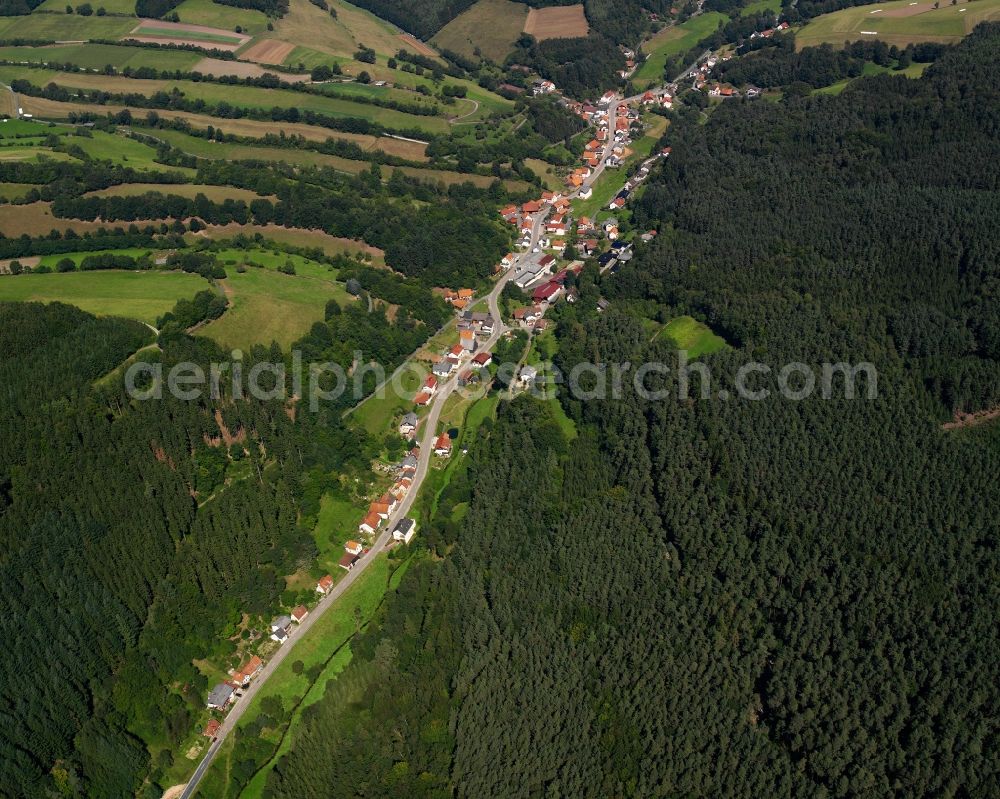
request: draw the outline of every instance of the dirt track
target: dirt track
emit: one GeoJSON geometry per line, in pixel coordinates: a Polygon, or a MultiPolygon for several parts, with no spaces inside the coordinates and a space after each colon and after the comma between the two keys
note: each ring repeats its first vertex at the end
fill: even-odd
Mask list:
{"type": "Polygon", "coordinates": [[[410,49],[418,54],[430,57],[437,57],[437,52],[430,46],[409,34],[399,34],[399,38],[403,45],[404,49],[410,49]]]}

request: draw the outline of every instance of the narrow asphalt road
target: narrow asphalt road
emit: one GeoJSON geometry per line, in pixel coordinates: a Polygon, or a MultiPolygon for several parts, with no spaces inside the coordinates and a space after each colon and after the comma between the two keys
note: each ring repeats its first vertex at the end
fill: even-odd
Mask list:
{"type": "MultiPolygon", "coordinates": [[[[410,490],[390,516],[370,549],[342,579],[319,602],[302,623],[294,627],[289,641],[275,651],[259,673],[232,707],[222,723],[215,738],[178,799],[191,799],[223,742],[236,727],[244,713],[270,677],[294,649],[296,643],[307,635],[311,628],[348,589],[391,541],[391,530],[399,520],[407,515],[428,473],[434,454],[434,445],[441,413],[448,398],[458,386],[457,373],[439,388],[432,402],[429,413],[423,422],[423,432],[419,439],[420,455],[410,490]]],[[[495,321],[493,334],[482,344],[480,350],[491,351],[507,328],[503,323],[499,307],[499,297],[524,257],[529,254],[540,238],[547,211],[539,214],[533,225],[531,244],[526,253],[518,255],[514,262],[498,280],[486,298],[490,312],[495,321]]]]}

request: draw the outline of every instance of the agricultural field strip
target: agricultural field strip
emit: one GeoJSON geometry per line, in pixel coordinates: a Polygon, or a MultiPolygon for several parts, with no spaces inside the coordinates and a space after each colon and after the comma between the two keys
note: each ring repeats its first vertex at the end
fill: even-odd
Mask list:
{"type": "Polygon", "coordinates": [[[414,115],[392,109],[311,93],[183,80],[137,79],[88,73],[63,72],[28,66],[0,66],[0,81],[7,83],[20,78],[41,87],[51,82],[67,88],[118,93],[137,93],[148,97],[160,92],[169,92],[175,88],[188,98],[213,104],[226,103],[233,106],[261,110],[268,110],[275,107],[307,110],[337,118],[365,118],[396,129],[421,129],[431,133],[447,132],[448,122],[442,117],[414,115]]]}

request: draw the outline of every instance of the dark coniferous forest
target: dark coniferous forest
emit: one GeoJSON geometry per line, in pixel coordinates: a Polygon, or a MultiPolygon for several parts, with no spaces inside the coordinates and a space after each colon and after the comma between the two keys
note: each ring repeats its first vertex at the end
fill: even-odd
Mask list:
{"type": "Polygon", "coordinates": [[[635,224],[661,234],[618,274],[600,281],[613,306],[603,315],[581,302],[557,310],[558,365],[670,359],[673,345],[651,336],[641,317],[693,314],[724,335],[733,348],[703,359],[723,384],[749,359],[767,364],[871,361],[879,369],[876,399],[646,400],[627,387],[619,401],[562,402],[579,435],[569,442],[550,405],[524,397],[501,406],[495,425],[484,425],[466,477],[449,485],[422,537],[435,555],[411,568],[382,614],[355,642],[353,662],[304,717],[301,732],[268,781],[269,796],[559,797],[654,796],[984,797],[1000,794],[997,715],[998,489],[1000,434],[996,424],[944,429],[953,412],[986,410],[1000,404],[1000,254],[995,234],[1000,184],[1000,26],[984,26],[914,81],[886,76],[859,81],[839,96],[724,104],[707,121],[678,119],[667,136],[674,149],[635,210],[635,224]],[[450,522],[452,507],[471,503],[462,524],[450,522]]]}

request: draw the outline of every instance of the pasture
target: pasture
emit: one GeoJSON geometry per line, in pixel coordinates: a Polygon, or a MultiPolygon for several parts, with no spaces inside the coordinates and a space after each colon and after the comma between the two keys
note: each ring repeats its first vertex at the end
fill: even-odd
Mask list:
{"type": "Polygon", "coordinates": [[[218,203],[228,199],[244,201],[248,203],[261,197],[255,192],[237,187],[200,184],[172,184],[150,183],[136,183],[134,184],[122,184],[99,190],[89,192],[84,196],[138,196],[151,192],[158,192],[162,194],[193,198],[199,194],[203,194],[210,200],[218,203]]]}
{"type": "Polygon", "coordinates": [[[707,12],[691,18],[682,24],[665,27],[641,45],[641,52],[647,55],[646,61],[638,68],[632,79],[633,83],[639,90],[663,81],[665,65],[668,59],[688,51],[717,28],[719,24],[728,18],[719,12],[707,12]]]}
{"type": "Polygon", "coordinates": [[[34,274],[0,277],[0,301],[45,302],[58,301],[73,305],[98,316],[118,316],[130,318],[154,325],[157,318],[172,309],[178,299],[190,297],[210,286],[204,279],[195,275],[181,272],[146,271],[136,272],[108,270],[104,271],[34,274]]]}
{"type": "Polygon", "coordinates": [[[845,43],[860,40],[878,39],[902,48],[909,44],[929,41],[952,43],[959,41],[981,22],[1000,19],[1000,0],[976,0],[972,2],[963,1],[953,5],[945,3],[935,10],[931,1],[896,0],[892,2],[848,8],[815,18],[796,34],[796,45],[799,49],[824,43],[841,46],[845,43]]]}
{"type": "MultiPolygon", "coordinates": [[[[32,184],[18,183],[0,183],[0,198],[7,200],[17,199],[23,196],[32,189],[38,187],[32,184]]],[[[2,157],[2,150],[0,150],[0,157],[2,157]]]]}
{"type": "Polygon", "coordinates": [[[259,233],[268,241],[300,247],[318,247],[327,255],[342,253],[353,256],[358,256],[366,253],[372,257],[371,263],[376,266],[384,267],[384,253],[381,249],[367,244],[362,241],[333,236],[321,230],[314,230],[299,228],[287,228],[272,224],[264,225],[230,223],[226,225],[210,225],[195,234],[187,234],[186,239],[192,242],[207,238],[213,240],[228,240],[239,234],[250,236],[259,233]]]}
{"type": "Polygon", "coordinates": [[[57,218],[52,215],[50,202],[36,202],[24,205],[9,205],[0,207],[0,234],[9,237],[27,235],[35,237],[48,234],[53,230],[63,231],[70,229],[77,233],[82,233],[96,230],[103,227],[112,229],[116,226],[89,221],[57,218]]]}
{"type": "MultiPolygon", "coordinates": [[[[308,110],[336,118],[364,118],[392,129],[417,129],[432,133],[445,133],[449,126],[445,117],[415,115],[396,110],[345,99],[281,89],[270,89],[184,80],[136,79],[119,76],[107,76],[90,73],[70,73],[29,66],[1,66],[0,81],[8,83],[14,79],[21,78],[41,87],[53,82],[60,86],[91,91],[97,90],[118,93],[135,93],[151,96],[161,91],[170,92],[175,88],[191,99],[200,99],[213,106],[224,102],[241,108],[269,110],[275,107],[308,110]]],[[[100,113],[101,109],[95,106],[91,110],[100,113]]]]}
{"type": "Polygon", "coordinates": [[[135,18],[100,16],[85,17],[77,15],[35,13],[27,16],[0,17],[0,39],[8,40],[12,39],[39,40],[62,42],[77,42],[93,39],[118,39],[126,35],[136,24],[135,18]]]}
{"type": "Polygon", "coordinates": [[[224,315],[201,328],[197,334],[209,337],[226,348],[244,348],[256,344],[269,345],[274,341],[285,349],[307,332],[316,321],[323,321],[326,301],[334,299],[343,304],[353,301],[342,286],[332,281],[297,275],[286,275],[266,268],[250,267],[242,274],[233,267],[226,267],[227,278],[219,282],[231,304],[224,315]]]}
{"type": "MultiPolygon", "coordinates": [[[[97,0],[97,2],[92,4],[94,8],[99,8],[103,7],[108,14],[131,16],[135,16],[135,4],[134,0],[97,0]]],[[[49,13],[64,14],[67,4],[64,0],[46,0],[42,4],[37,7],[36,11],[49,13]]]]}
{"type": "Polygon", "coordinates": [[[260,11],[215,3],[210,0],[184,0],[175,9],[182,23],[190,23],[232,32],[236,26],[240,26],[244,33],[255,34],[266,30],[268,20],[267,15],[260,11]]]}
{"type": "Polygon", "coordinates": [[[127,68],[150,67],[163,70],[189,70],[201,58],[197,53],[163,49],[157,50],[121,45],[87,43],[83,44],[53,45],[38,47],[0,47],[0,60],[40,64],[49,63],[71,63],[86,69],[98,70],[110,65],[120,69],[127,68]]]}
{"type": "Polygon", "coordinates": [[[672,340],[680,350],[685,350],[690,358],[694,358],[719,351],[728,347],[726,341],[715,333],[706,325],[689,316],[681,316],[671,320],[660,332],[672,340]]]}
{"type": "Polygon", "coordinates": [[[527,5],[509,0],[478,0],[435,34],[431,42],[441,48],[457,52],[469,58],[475,58],[477,48],[481,55],[497,63],[502,63],[525,27],[528,15],[527,5]]]}
{"type": "Polygon", "coordinates": [[[542,8],[531,8],[528,12],[523,31],[533,36],[539,41],[555,38],[566,38],[583,37],[587,35],[589,28],[582,4],[565,6],[553,6],[542,8]]]}
{"type": "MultiPolygon", "coordinates": [[[[355,142],[365,150],[382,150],[388,154],[415,161],[427,161],[426,144],[385,137],[335,131],[327,128],[299,123],[283,123],[281,128],[286,134],[299,136],[309,141],[322,142],[331,138],[355,142]]],[[[274,124],[266,121],[245,119],[226,119],[188,112],[157,110],[158,115],[165,119],[183,119],[196,128],[204,129],[211,125],[229,134],[251,138],[262,138],[269,134],[274,134],[274,124]]],[[[23,108],[38,118],[51,119],[66,119],[71,112],[93,111],[93,106],[81,103],[63,103],[42,98],[22,97],[23,108]]],[[[105,113],[118,113],[125,106],[107,105],[100,108],[105,113]]]]}

